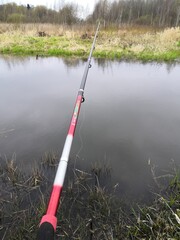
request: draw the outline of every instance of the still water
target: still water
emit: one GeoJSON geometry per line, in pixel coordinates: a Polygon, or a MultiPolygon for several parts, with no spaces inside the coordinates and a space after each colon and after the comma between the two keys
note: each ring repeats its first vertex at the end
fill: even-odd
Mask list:
{"type": "MultiPolygon", "coordinates": [[[[109,164],[112,169],[113,180],[119,185],[119,192],[133,194],[145,194],[153,182],[149,163],[162,170],[169,168],[173,161],[176,165],[180,165],[180,65],[173,65],[149,63],[145,64],[130,62],[92,60],[93,67],[89,72],[85,93],[85,102],[82,106],[70,158],[75,160],[82,170],[96,162],[109,164]]],[[[24,168],[28,169],[33,161],[39,161],[44,152],[58,150],[60,155],[64,143],[75,101],[85,66],[85,61],[76,59],[46,58],[41,58],[37,60],[33,57],[26,58],[6,57],[0,56],[0,154],[9,158],[15,153],[16,161],[21,164],[24,168]]]]}

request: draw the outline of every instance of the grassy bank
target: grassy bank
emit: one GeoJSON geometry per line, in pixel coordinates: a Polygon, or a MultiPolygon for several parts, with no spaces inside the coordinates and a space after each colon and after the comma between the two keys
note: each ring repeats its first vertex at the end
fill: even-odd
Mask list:
{"type": "MultiPolygon", "coordinates": [[[[57,25],[53,25],[43,24],[45,25],[36,24],[16,25],[0,24],[0,53],[4,54],[27,55],[61,56],[87,57],[92,43],[93,36],[95,29],[91,26],[75,26],[70,28],[57,25]]],[[[127,59],[147,61],[173,61],[180,58],[180,28],[170,28],[161,30],[157,30],[148,28],[136,27],[132,28],[128,27],[127,28],[123,27],[118,29],[105,29],[101,28],[94,53],[94,57],[100,58],[121,59],[127,59]]]]}
{"type": "MultiPolygon", "coordinates": [[[[111,186],[108,191],[102,179],[110,180],[111,176],[111,169],[107,166],[102,166],[94,165],[90,171],[86,172],[76,168],[69,168],[68,173],[68,179],[66,179],[66,186],[63,191],[60,210],[58,212],[58,216],[57,239],[102,239],[106,240],[133,239],[180,239],[180,216],[179,212],[180,200],[180,181],[179,174],[176,169],[171,174],[161,177],[156,176],[155,182],[160,186],[158,193],[154,194],[154,202],[149,206],[145,206],[134,204],[128,205],[128,199],[123,200],[115,196],[116,186],[111,186]],[[168,180],[168,184],[164,185],[164,179],[168,180]]],[[[39,222],[45,211],[55,170],[57,166],[57,156],[53,153],[44,155],[40,164],[32,169],[31,175],[26,175],[18,169],[13,158],[9,160],[1,159],[0,174],[1,197],[0,200],[0,237],[4,240],[13,240],[36,239],[36,234],[39,222]]]]}

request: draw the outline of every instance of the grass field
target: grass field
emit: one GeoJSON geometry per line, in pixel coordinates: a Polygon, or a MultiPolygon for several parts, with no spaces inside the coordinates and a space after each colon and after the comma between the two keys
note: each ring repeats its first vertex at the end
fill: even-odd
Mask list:
{"type": "MultiPolygon", "coordinates": [[[[84,57],[88,56],[92,42],[95,30],[95,26],[76,26],[68,27],[56,25],[44,24],[22,24],[18,25],[6,24],[0,24],[0,53],[4,54],[25,55],[63,56],[84,57]]],[[[180,58],[180,28],[155,29],[142,27],[126,27],[105,29],[101,26],[94,53],[94,57],[100,58],[121,59],[127,59],[147,61],[173,61],[180,58]]]]}

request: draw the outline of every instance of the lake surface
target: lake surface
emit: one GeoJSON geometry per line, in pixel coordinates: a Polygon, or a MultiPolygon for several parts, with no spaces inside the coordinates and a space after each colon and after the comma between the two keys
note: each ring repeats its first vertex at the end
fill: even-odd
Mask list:
{"type": "MultiPolygon", "coordinates": [[[[85,90],[85,102],[82,106],[70,158],[75,160],[82,170],[96,162],[109,164],[112,169],[114,183],[118,183],[120,193],[125,194],[140,195],[146,194],[153,183],[149,162],[163,171],[169,169],[173,162],[178,166],[180,162],[180,65],[174,65],[150,63],[144,64],[140,63],[96,60],[92,60],[93,69],[90,69],[85,90]]],[[[35,57],[23,58],[0,56],[0,154],[9,158],[15,153],[17,162],[21,164],[24,168],[29,169],[33,161],[40,161],[40,157],[46,152],[57,149],[61,154],[77,94],[85,67],[85,61],[76,59],[46,58],[35,59],[35,57]]]]}

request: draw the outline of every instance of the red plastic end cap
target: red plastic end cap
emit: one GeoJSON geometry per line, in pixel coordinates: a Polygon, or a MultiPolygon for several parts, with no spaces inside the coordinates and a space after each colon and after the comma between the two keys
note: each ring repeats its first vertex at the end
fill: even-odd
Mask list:
{"type": "Polygon", "coordinates": [[[51,224],[53,226],[54,230],[55,231],[56,231],[57,223],[57,218],[55,216],[51,215],[44,215],[41,220],[40,225],[45,222],[47,222],[51,224]]]}

